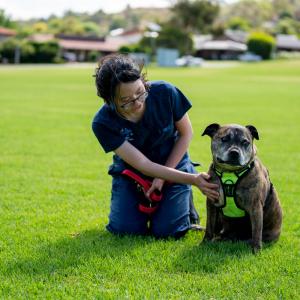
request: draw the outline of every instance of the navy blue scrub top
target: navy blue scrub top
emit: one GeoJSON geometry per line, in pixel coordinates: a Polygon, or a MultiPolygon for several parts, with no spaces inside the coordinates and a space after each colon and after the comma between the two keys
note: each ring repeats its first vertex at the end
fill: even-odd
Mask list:
{"type": "MultiPolygon", "coordinates": [[[[94,117],[92,124],[93,131],[105,152],[109,152],[114,150],[121,146],[126,139],[129,142],[143,153],[146,157],[152,161],[164,165],[171,152],[178,135],[174,122],[178,122],[191,107],[191,103],[182,93],[178,88],[164,81],[151,81],[150,86],[149,93],[146,99],[146,108],[142,119],[136,123],[130,121],[123,118],[105,103],[94,117]]],[[[187,160],[187,154],[183,159],[187,160]]],[[[117,159],[115,154],[114,160],[117,159]]],[[[183,161],[179,164],[182,165],[183,161]]],[[[117,160],[120,161],[119,157],[117,160]]]]}

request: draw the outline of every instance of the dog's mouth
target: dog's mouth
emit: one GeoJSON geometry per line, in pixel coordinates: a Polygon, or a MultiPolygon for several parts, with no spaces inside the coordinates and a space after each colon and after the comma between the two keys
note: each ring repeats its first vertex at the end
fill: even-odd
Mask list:
{"type": "Polygon", "coordinates": [[[232,159],[225,161],[219,157],[216,157],[216,159],[218,163],[227,165],[232,166],[242,166],[242,165],[239,160],[240,159],[232,159]]]}

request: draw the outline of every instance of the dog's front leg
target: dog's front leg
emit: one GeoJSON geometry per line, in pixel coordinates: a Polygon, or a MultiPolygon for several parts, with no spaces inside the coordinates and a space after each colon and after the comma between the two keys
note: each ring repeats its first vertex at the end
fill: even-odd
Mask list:
{"type": "Polygon", "coordinates": [[[207,199],[206,203],[207,211],[206,232],[205,230],[205,233],[204,240],[211,240],[214,238],[216,231],[217,216],[218,212],[216,207],[212,204],[212,200],[207,199]]]}
{"type": "Polygon", "coordinates": [[[259,201],[258,203],[260,203],[253,209],[249,213],[251,222],[252,234],[252,239],[251,244],[253,253],[256,254],[262,247],[262,239],[263,219],[263,210],[262,206],[259,201]]]}

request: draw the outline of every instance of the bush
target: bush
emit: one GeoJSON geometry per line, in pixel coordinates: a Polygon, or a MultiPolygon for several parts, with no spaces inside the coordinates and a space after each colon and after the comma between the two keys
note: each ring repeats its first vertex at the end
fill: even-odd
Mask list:
{"type": "Polygon", "coordinates": [[[17,47],[20,51],[20,61],[23,62],[25,61],[27,56],[34,56],[35,52],[35,50],[33,46],[26,40],[21,41],[15,38],[10,38],[1,43],[0,48],[0,52],[2,60],[6,60],[10,63],[14,63],[15,58],[15,54],[17,47]]]}
{"type": "Polygon", "coordinates": [[[247,42],[248,50],[248,51],[261,56],[263,60],[264,59],[269,59],[271,58],[275,48],[275,39],[270,35],[263,32],[256,32],[251,34],[247,42]]]}
{"type": "Polygon", "coordinates": [[[191,53],[193,53],[193,40],[191,34],[177,27],[171,26],[171,24],[167,24],[162,27],[162,29],[158,37],[156,40],[156,44],[158,47],[167,48],[172,48],[177,49],[180,53],[180,55],[185,55],[191,53]]]}
{"type": "Polygon", "coordinates": [[[126,53],[131,53],[132,51],[130,47],[130,46],[123,45],[125,46],[121,46],[118,51],[119,53],[128,54],[126,53]]]}
{"type": "Polygon", "coordinates": [[[99,59],[100,55],[99,51],[97,51],[93,50],[95,51],[90,51],[87,56],[87,61],[95,62],[99,59]]]}
{"type": "Polygon", "coordinates": [[[121,53],[125,54],[134,53],[141,53],[145,52],[144,49],[144,47],[139,44],[133,44],[129,45],[124,45],[119,48],[118,52],[121,53]]]}
{"type": "Polygon", "coordinates": [[[41,63],[50,63],[54,62],[59,50],[59,46],[57,42],[53,40],[53,41],[44,42],[42,43],[31,41],[30,44],[34,47],[35,51],[34,55],[28,55],[25,59],[24,57],[24,62],[41,63]]]}
{"type": "Polygon", "coordinates": [[[59,49],[59,45],[56,41],[52,41],[41,43],[36,42],[32,41],[29,41],[25,39],[21,41],[14,38],[10,38],[1,43],[0,52],[2,59],[6,59],[10,63],[14,63],[15,56],[15,52],[17,48],[20,50],[20,63],[50,63],[55,62],[59,49]]]}

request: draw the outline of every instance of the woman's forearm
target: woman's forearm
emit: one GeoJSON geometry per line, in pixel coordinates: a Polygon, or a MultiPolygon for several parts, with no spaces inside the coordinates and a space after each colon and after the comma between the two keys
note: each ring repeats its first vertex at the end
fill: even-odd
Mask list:
{"type": "Polygon", "coordinates": [[[172,182],[180,183],[185,184],[194,184],[195,175],[179,171],[173,168],[164,166],[151,161],[144,155],[127,141],[125,141],[119,148],[114,151],[119,156],[128,164],[140,172],[148,176],[155,178],[160,178],[172,182]]]}
{"type": "Polygon", "coordinates": [[[160,178],[170,182],[185,184],[189,184],[194,185],[195,183],[196,178],[196,174],[192,174],[184,172],[174,169],[174,168],[161,165],[148,160],[149,161],[142,162],[137,166],[139,171],[148,176],[155,178],[160,178]]]}

